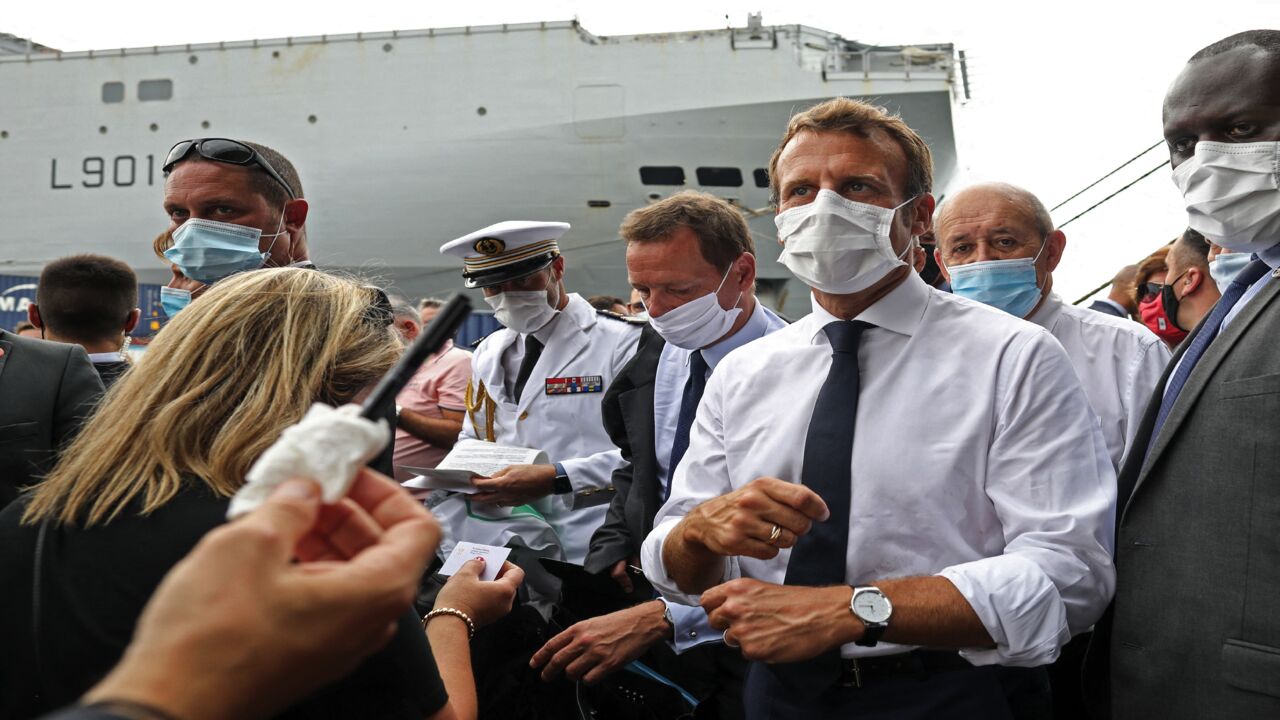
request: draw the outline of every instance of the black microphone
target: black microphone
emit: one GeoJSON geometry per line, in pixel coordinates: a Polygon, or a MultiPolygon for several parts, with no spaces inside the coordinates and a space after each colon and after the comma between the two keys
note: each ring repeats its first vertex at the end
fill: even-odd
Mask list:
{"type": "Polygon", "coordinates": [[[361,417],[371,420],[386,417],[388,407],[394,406],[395,399],[428,357],[437,352],[452,338],[471,311],[471,302],[465,295],[458,293],[446,304],[411,345],[399,361],[381,379],[378,384],[362,405],[361,417]]]}

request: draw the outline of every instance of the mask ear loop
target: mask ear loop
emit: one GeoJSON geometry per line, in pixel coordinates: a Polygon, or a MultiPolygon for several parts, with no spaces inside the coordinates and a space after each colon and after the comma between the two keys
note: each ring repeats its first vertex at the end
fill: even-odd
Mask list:
{"type": "MultiPolygon", "coordinates": [[[[732,272],[736,258],[726,270],[721,282],[713,293],[718,298],[718,294],[727,280],[728,275],[732,272]]],[[[737,308],[744,294],[741,290],[735,302],[727,311],[737,308]]],[[[646,307],[646,313],[647,311],[647,305],[646,307]]],[[[718,304],[718,299],[717,300],[717,306],[718,304]]]]}
{"type": "MultiPolygon", "coordinates": [[[[917,236],[912,235],[911,240],[903,251],[895,256],[899,262],[907,262],[908,265],[914,265],[906,260],[912,249],[917,246],[918,241],[917,236]]],[[[892,209],[893,216],[890,220],[891,225],[899,210],[912,202],[920,196],[915,194],[892,209]]]]}
{"type": "MultiPolygon", "coordinates": [[[[272,235],[272,241],[267,250],[263,252],[263,268],[270,259],[270,252],[273,248],[280,235],[287,234],[287,231],[281,231],[285,217],[285,211],[282,207],[282,212],[277,227],[277,232],[272,235]]],[[[289,259],[291,264],[293,261],[291,253],[289,259]]]]}
{"type": "MultiPolygon", "coordinates": [[[[1047,234],[1042,240],[1042,244],[1036,255],[1032,258],[1032,266],[1034,271],[1035,265],[1049,242],[1047,234]]],[[[1037,278],[1036,286],[1042,297],[1044,294],[1044,290],[1040,285],[1039,279],[1037,278]]],[[[1046,280],[1049,274],[1046,273],[1046,280]]]]}

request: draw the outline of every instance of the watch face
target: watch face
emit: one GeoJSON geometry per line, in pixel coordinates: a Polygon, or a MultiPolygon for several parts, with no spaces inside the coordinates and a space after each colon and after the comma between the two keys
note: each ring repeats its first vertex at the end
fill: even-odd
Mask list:
{"type": "Polygon", "coordinates": [[[853,610],[858,617],[866,622],[879,623],[887,621],[890,616],[891,606],[888,600],[880,592],[864,591],[857,594],[853,601],[853,610]]]}

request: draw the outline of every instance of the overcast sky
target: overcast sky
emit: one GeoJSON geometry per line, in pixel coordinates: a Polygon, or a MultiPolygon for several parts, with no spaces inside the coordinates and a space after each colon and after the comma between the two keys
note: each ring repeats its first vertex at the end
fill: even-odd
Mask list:
{"type": "MultiPolygon", "coordinates": [[[[576,16],[590,33],[614,35],[743,26],[748,12],[763,11],[765,24],[806,24],[871,44],[953,43],[968,52],[973,99],[957,110],[957,141],[964,181],[1002,180],[1026,187],[1052,207],[1161,138],[1160,107],[1164,91],[1187,58],[1202,46],[1240,30],[1280,26],[1280,0],[1237,0],[1233,2],[1033,2],[949,1],[812,3],[661,0],[628,3],[555,0],[493,0],[477,3],[397,2],[374,0],[337,4],[232,0],[201,4],[151,0],[111,2],[25,2],[6,0],[0,7],[0,29],[65,51],[271,37],[569,19],[576,16]]],[[[1166,167],[1067,227],[1068,247],[1054,286],[1069,301],[1110,276],[1120,265],[1137,260],[1180,232],[1186,220],[1166,167]]],[[[1060,224],[1168,158],[1158,147],[1107,182],[1053,214],[1060,224]]]]}

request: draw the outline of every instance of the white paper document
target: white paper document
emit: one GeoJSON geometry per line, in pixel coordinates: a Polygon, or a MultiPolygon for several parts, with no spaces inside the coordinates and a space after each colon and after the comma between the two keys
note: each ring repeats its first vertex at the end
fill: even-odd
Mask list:
{"type": "Polygon", "coordinates": [[[464,563],[478,557],[483,557],[485,561],[485,566],[481,576],[481,580],[490,581],[496,580],[499,572],[510,552],[510,548],[478,544],[463,541],[458,543],[439,571],[440,575],[451,576],[459,570],[464,563]]]}
{"type": "Polygon", "coordinates": [[[403,483],[404,487],[412,489],[443,490],[471,494],[478,492],[472,483],[474,478],[487,477],[498,471],[511,465],[522,464],[550,464],[545,452],[535,449],[502,445],[473,439],[465,439],[458,442],[436,468],[421,468],[401,465],[402,469],[417,476],[403,483]]]}

